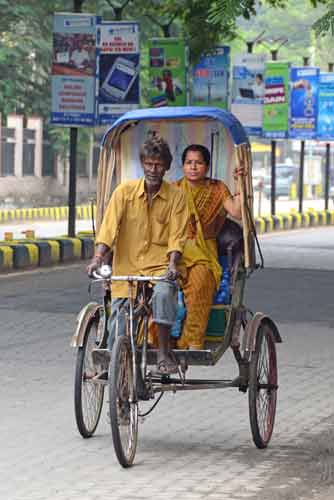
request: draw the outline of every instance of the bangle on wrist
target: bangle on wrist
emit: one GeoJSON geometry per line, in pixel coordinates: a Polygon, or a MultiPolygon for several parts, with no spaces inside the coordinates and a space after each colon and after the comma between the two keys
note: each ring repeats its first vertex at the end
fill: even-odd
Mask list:
{"type": "Polygon", "coordinates": [[[94,257],[94,259],[98,259],[102,261],[103,259],[103,255],[99,254],[95,254],[94,257]]]}

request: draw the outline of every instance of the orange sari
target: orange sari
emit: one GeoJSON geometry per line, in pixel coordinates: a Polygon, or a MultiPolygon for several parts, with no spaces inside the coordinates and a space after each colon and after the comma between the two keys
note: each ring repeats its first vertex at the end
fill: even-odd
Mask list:
{"type": "Polygon", "coordinates": [[[183,290],[187,314],[183,326],[182,335],[178,342],[178,347],[182,349],[190,348],[202,349],[210,311],[214,295],[219,286],[221,274],[221,267],[218,260],[216,238],[224,223],[226,215],[223,205],[225,201],[232,196],[227,186],[221,181],[206,179],[197,187],[193,188],[187,180],[184,178],[176,183],[186,194],[190,216],[188,227],[188,238],[184,249],[183,258],[187,271],[187,275],[183,290]]]}

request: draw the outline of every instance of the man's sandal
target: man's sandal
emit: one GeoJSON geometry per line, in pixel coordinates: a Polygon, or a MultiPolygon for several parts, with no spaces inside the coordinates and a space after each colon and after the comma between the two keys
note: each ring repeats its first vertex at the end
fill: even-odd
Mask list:
{"type": "Polygon", "coordinates": [[[158,374],[163,375],[169,375],[178,373],[178,364],[174,361],[170,359],[164,359],[157,363],[157,370],[158,374]]]}

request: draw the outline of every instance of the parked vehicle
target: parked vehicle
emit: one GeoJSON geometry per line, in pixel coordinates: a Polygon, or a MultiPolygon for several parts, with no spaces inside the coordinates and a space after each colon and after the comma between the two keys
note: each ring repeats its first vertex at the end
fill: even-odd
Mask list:
{"type": "MultiPolygon", "coordinates": [[[[291,164],[282,163],[276,165],[276,196],[289,196],[291,191],[291,184],[298,181],[298,166],[291,164]]],[[[264,184],[263,191],[266,197],[271,197],[271,176],[266,176],[264,179],[264,184]]]]}

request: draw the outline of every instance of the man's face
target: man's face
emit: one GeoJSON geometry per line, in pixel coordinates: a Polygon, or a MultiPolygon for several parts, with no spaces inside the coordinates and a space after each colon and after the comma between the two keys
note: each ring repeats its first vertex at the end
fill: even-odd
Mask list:
{"type": "Polygon", "coordinates": [[[162,181],[164,176],[167,169],[165,164],[162,158],[158,156],[153,157],[145,157],[142,162],[144,173],[145,178],[145,182],[148,187],[159,187],[162,181]]]}

